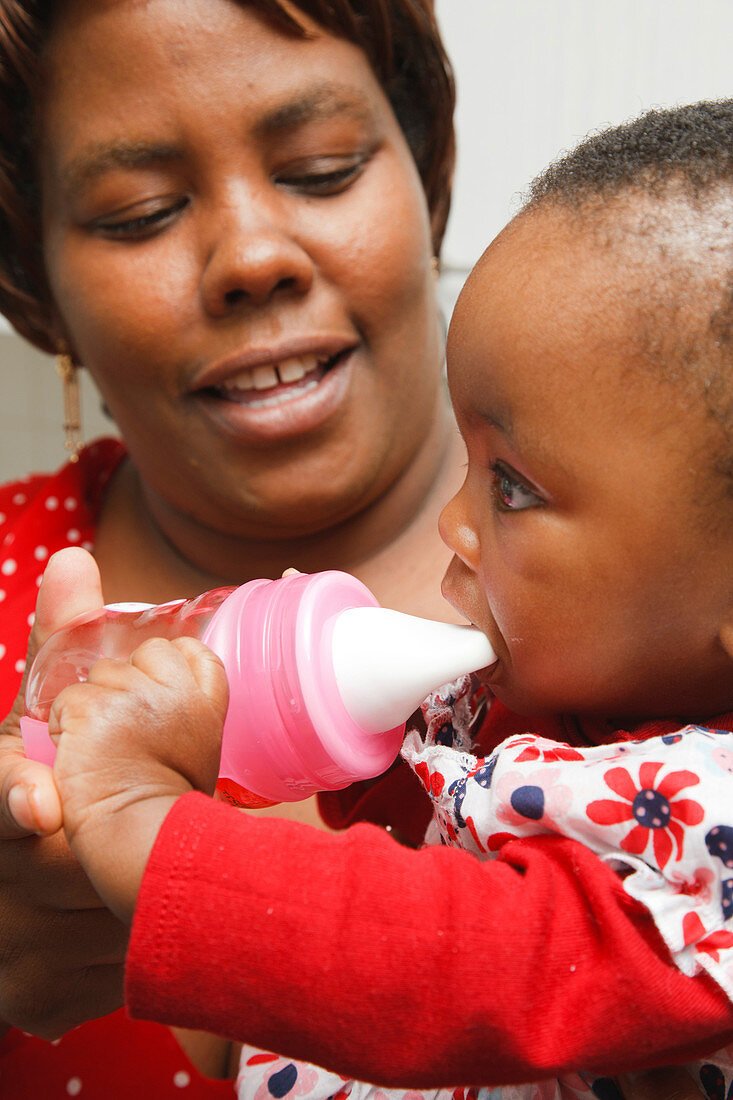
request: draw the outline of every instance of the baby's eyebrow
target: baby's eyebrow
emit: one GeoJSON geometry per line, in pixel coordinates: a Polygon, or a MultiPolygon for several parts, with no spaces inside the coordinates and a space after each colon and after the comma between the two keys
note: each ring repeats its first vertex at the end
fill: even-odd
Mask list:
{"type": "Polygon", "coordinates": [[[530,437],[522,428],[521,421],[518,427],[509,407],[498,403],[490,408],[476,408],[474,412],[484,425],[501,433],[507,442],[518,454],[531,453],[540,459],[542,453],[539,442],[534,436],[530,437]]]}
{"type": "Polygon", "coordinates": [[[148,167],[157,164],[166,164],[181,159],[181,150],[173,145],[143,141],[118,140],[90,145],[66,164],[62,171],[62,184],[68,190],[73,191],[109,171],[118,168],[131,170],[148,167]]]}
{"type": "Polygon", "coordinates": [[[514,441],[515,437],[513,421],[508,409],[502,408],[483,409],[479,407],[474,409],[474,414],[488,426],[497,430],[503,434],[508,440],[514,441]]]}

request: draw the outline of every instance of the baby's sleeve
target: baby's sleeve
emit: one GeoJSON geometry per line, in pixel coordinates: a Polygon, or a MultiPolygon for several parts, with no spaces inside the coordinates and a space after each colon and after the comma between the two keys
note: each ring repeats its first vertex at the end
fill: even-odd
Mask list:
{"type": "Polygon", "coordinates": [[[408,735],[403,752],[433,800],[435,813],[426,841],[467,849],[485,860],[497,854],[508,840],[554,834],[581,842],[618,874],[627,893],[646,907],[680,971],[692,977],[704,969],[733,1001],[733,733],[690,726],[672,734],[647,740],[578,749],[529,734],[508,738],[486,759],[439,744],[424,743],[417,734],[408,735]]]}

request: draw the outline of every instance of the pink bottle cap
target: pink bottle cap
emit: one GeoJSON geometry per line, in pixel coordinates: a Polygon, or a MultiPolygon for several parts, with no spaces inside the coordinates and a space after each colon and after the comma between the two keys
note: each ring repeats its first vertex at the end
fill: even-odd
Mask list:
{"type": "Polygon", "coordinates": [[[297,573],[276,581],[255,581],[233,592],[217,611],[202,639],[220,656],[226,668],[230,687],[230,702],[224,729],[220,774],[249,791],[275,802],[300,800],[319,790],[340,789],[354,781],[378,775],[394,762],[404,734],[404,725],[375,735],[366,733],[347,712],[336,683],[332,656],[333,628],[344,609],[379,605],[369,590],[356,578],[334,570],[310,575],[297,573]]]}

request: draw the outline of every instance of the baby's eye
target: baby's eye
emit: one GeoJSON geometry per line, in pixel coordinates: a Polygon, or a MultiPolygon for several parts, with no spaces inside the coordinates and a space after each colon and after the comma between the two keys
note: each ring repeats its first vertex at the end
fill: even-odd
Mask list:
{"type": "Polygon", "coordinates": [[[493,481],[493,489],[497,506],[501,511],[520,511],[542,504],[542,500],[536,493],[529,489],[515,473],[500,463],[492,465],[493,481]]]}

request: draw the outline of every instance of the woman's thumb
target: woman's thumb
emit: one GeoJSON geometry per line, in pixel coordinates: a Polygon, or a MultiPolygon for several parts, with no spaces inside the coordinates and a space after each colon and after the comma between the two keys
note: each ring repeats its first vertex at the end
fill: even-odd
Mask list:
{"type": "Polygon", "coordinates": [[[88,552],[78,547],[68,547],[50,557],[38,594],[35,618],[29,641],[25,672],[19,691],[11,710],[0,728],[0,840],[34,831],[51,832],[60,826],[60,806],[51,770],[48,766],[25,759],[20,742],[20,719],[25,709],[25,691],[28,674],[37,651],[49,636],[80,614],[97,610],[103,606],[100,575],[95,560],[88,552]]]}

